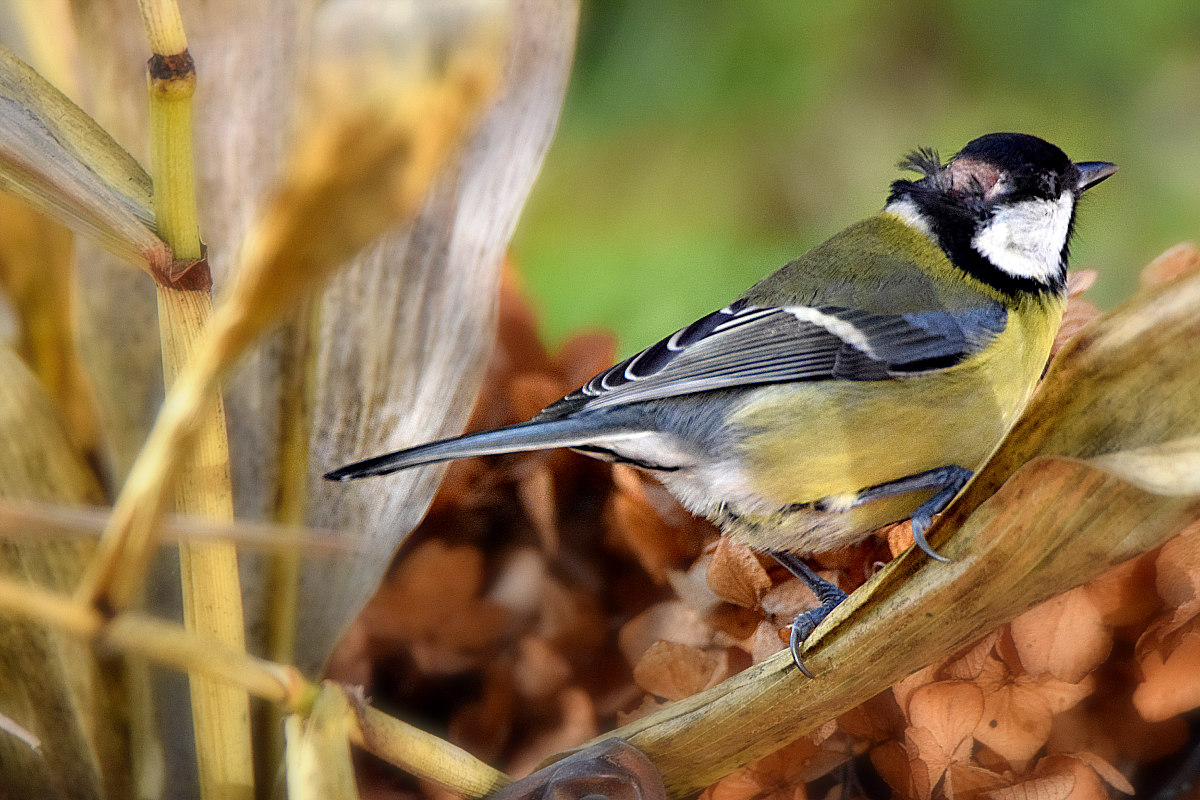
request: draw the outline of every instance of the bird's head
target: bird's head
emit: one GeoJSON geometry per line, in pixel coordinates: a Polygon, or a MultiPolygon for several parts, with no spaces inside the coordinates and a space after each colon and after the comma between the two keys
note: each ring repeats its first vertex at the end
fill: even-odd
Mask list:
{"type": "Polygon", "coordinates": [[[944,165],[933,150],[921,149],[901,161],[901,167],[923,173],[920,179],[894,181],[886,210],[933,238],[957,267],[1009,294],[1063,291],[1077,204],[1082,192],[1113,174],[1118,167],[1108,162],[1074,162],[1059,148],[1039,138],[1021,133],[994,133],[973,140],[944,165]]]}

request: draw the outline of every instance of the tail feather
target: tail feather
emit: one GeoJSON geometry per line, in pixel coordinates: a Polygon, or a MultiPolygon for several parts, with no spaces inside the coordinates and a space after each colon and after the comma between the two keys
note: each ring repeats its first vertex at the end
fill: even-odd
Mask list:
{"type": "Polygon", "coordinates": [[[325,474],[327,480],[346,481],[367,477],[384,475],[410,468],[470,457],[583,445],[591,441],[598,431],[573,419],[523,423],[486,432],[462,435],[376,456],[338,468],[325,474]]]}

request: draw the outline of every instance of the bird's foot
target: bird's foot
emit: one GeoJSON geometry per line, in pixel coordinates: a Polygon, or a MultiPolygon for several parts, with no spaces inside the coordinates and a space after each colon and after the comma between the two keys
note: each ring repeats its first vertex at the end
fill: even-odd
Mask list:
{"type": "Polygon", "coordinates": [[[972,477],[972,471],[959,466],[952,465],[931,471],[933,479],[940,482],[941,488],[928,500],[916,509],[912,516],[912,532],[916,546],[933,559],[945,563],[950,563],[951,559],[940,554],[930,545],[925,536],[925,532],[932,525],[934,516],[944,510],[972,477]]]}
{"type": "Polygon", "coordinates": [[[834,584],[822,578],[801,559],[792,553],[772,553],[778,562],[807,585],[816,596],[820,604],[817,608],[808,610],[797,615],[791,624],[790,651],[794,662],[799,670],[808,677],[814,677],[806,667],[800,653],[800,646],[807,637],[848,595],[834,584]]]}
{"type": "Polygon", "coordinates": [[[925,538],[925,532],[932,524],[934,516],[944,510],[972,477],[973,471],[957,465],[947,465],[874,486],[860,492],[854,502],[856,506],[874,500],[925,490],[935,490],[934,494],[914,511],[911,518],[914,541],[919,549],[935,560],[946,563],[951,561],[936,551],[925,538]]]}

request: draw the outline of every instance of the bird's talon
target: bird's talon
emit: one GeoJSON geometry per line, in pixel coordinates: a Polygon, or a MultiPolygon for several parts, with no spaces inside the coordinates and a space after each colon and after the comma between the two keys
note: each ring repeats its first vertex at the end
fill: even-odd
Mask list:
{"type": "Polygon", "coordinates": [[[803,633],[800,632],[799,621],[799,616],[797,620],[792,623],[789,648],[795,665],[802,674],[811,679],[815,676],[808,670],[803,661],[800,651],[800,646],[812,628],[803,633]]]}
{"type": "Polygon", "coordinates": [[[924,534],[925,530],[932,524],[932,520],[918,520],[915,516],[912,521],[912,530],[914,541],[919,549],[931,558],[942,563],[951,563],[952,559],[942,555],[930,545],[924,534]]]}

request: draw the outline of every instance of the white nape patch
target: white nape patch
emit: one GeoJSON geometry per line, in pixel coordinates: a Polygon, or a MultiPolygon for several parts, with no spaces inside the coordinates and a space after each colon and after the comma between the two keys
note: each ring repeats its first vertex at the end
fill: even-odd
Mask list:
{"type": "Polygon", "coordinates": [[[884,211],[893,215],[909,226],[924,234],[928,238],[933,239],[932,230],[926,217],[921,211],[915,202],[910,199],[901,199],[889,203],[885,206],[884,211]]]}
{"type": "Polygon", "coordinates": [[[781,309],[800,321],[810,323],[821,327],[862,352],[873,360],[877,357],[866,335],[852,323],[807,306],[786,306],[781,309]]]}
{"type": "Polygon", "coordinates": [[[1011,276],[1031,279],[1046,283],[1059,274],[1061,269],[1060,258],[1068,235],[1075,197],[1067,190],[1056,200],[1030,199],[998,207],[985,227],[978,231],[972,241],[973,248],[999,269],[1011,276]]]}

